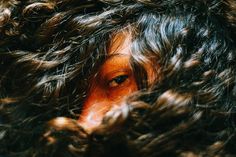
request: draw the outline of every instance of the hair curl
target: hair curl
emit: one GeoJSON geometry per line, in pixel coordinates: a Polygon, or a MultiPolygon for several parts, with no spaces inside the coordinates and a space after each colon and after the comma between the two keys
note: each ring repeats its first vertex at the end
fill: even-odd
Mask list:
{"type": "Polygon", "coordinates": [[[170,156],[186,157],[191,156],[215,156],[228,157],[236,155],[235,103],[236,97],[236,68],[236,2],[232,0],[212,0],[208,1],[198,0],[193,1],[187,0],[79,0],[37,0],[20,1],[16,0],[0,0],[0,65],[0,108],[0,154],[8,156],[36,157],[53,156],[57,157],[100,156],[121,156],[126,157],[141,156],[145,157],[170,156]],[[138,85],[140,90],[128,98],[124,105],[118,109],[113,109],[107,113],[101,125],[91,134],[86,133],[75,121],[79,117],[88,86],[88,78],[96,73],[97,68],[106,59],[107,47],[114,34],[123,30],[128,30],[132,36],[132,56],[131,61],[138,85]],[[144,66],[147,61],[151,63],[158,77],[151,85],[147,85],[147,76],[144,66]]]}

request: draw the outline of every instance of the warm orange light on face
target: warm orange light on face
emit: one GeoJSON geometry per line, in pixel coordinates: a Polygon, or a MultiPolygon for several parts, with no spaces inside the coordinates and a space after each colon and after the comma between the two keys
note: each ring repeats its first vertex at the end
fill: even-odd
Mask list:
{"type": "MultiPolygon", "coordinates": [[[[105,61],[101,67],[100,67],[96,76],[90,80],[90,87],[88,91],[87,96],[84,103],[81,114],[78,121],[81,126],[89,132],[93,131],[99,124],[101,124],[102,120],[107,112],[113,107],[119,106],[124,99],[128,96],[134,92],[138,90],[138,88],[130,62],[131,54],[131,35],[127,32],[120,32],[115,35],[112,40],[110,46],[108,50],[108,55],[105,61]]],[[[148,78],[148,83],[151,84],[156,79],[154,69],[149,61],[145,66],[147,72],[148,78]]]]}
{"type": "Polygon", "coordinates": [[[115,35],[112,41],[108,51],[108,56],[106,60],[103,65],[99,69],[98,73],[90,82],[90,88],[88,92],[86,100],[85,100],[81,115],[79,119],[79,124],[83,126],[88,132],[92,131],[95,127],[99,125],[107,111],[108,111],[113,107],[118,105],[129,95],[138,89],[133,73],[130,63],[130,57],[131,53],[130,48],[130,35],[123,32],[115,35]]]}

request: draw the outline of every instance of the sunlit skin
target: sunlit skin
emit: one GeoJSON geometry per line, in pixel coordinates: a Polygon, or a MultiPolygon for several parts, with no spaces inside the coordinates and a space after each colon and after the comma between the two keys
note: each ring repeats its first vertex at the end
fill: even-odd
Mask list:
{"type": "MultiPolygon", "coordinates": [[[[128,96],[132,93],[138,90],[137,84],[130,64],[131,49],[130,46],[131,40],[131,36],[126,32],[122,32],[116,34],[113,38],[109,47],[108,52],[108,56],[104,63],[99,69],[97,75],[93,77],[90,81],[90,87],[86,98],[83,107],[82,112],[78,121],[81,126],[86,130],[90,132],[100,124],[102,120],[105,115],[111,108],[119,105],[128,96]]],[[[148,69],[148,75],[153,76],[152,72],[148,69]]]]}

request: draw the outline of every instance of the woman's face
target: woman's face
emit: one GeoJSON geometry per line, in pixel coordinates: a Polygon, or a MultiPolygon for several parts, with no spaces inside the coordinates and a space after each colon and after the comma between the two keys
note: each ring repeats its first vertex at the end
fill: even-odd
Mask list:
{"type": "MultiPolygon", "coordinates": [[[[138,90],[137,84],[130,64],[131,50],[130,46],[131,40],[131,36],[126,32],[122,32],[116,34],[113,38],[109,47],[108,51],[108,55],[104,63],[99,69],[97,74],[90,81],[90,87],[86,98],[84,103],[81,115],[78,121],[80,125],[84,127],[89,133],[100,124],[102,120],[106,113],[113,107],[119,106],[124,99],[129,95],[134,92],[138,90]]],[[[149,69],[147,74],[151,73],[149,69]]]]}

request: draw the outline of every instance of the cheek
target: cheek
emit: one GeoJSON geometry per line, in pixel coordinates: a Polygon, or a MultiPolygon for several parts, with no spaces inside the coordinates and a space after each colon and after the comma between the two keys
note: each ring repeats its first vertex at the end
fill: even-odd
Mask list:
{"type": "Polygon", "coordinates": [[[81,125],[89,132],[90,132],[100,124],[102,120],[105,115],[112,107],[119,106],[124,99],[129,95],[136,91],[137,91],[137,87],[135,79],[131,77],[128,83],[121,86],[117,88],[105,89],[98,84],[93,86],[89,92],[84,104],[82,111],[82,112],[78,121],[80,125],[81,125]]]}

